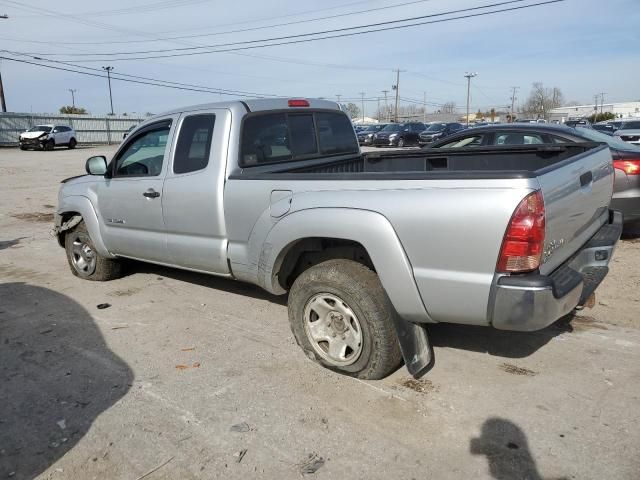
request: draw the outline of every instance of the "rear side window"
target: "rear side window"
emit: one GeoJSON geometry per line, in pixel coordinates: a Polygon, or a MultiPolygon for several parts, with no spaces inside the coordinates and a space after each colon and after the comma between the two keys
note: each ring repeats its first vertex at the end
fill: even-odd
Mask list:
{"type": "Polygon", "coordinates": [[[174,158],[173,169],[174,173],[178,174],[189,173],[206,168],[209,160],[210,153],[215,120],[215,115],[209,114],[195,115],[186,117],[182,123],[176,147],[176,152],[174,158]]]}
{"type": "Polygon", "coordinates": [[[327,155],[358,152],[358,144],[351,122],[344,113],[324,112],[296,113],[283,112],[252,115],[247,117],[243,123],[241,138],[241,145],[240,166],[247,166],[295,160],[303,158],[309,158],[323,154],[327,155]]]}
{"type": "Polygon", "coordinates": [[[623,129],[640,129],[640,121],[633,121],[629,122],[624,122],[622,126],[623,129]]]}
{"type": "Polygon", "coordinates": [[[479,134],[470,136],[455,140],[440,146],[440,148],[453,148],[474,147],[481,146],[483,142],[484,136],[483,134],[479,134]]]}
{"type": "Polygon", "coordinates": [[[545,143],[542,136],[534,133],[529,133],[514,132],[501,134],[496,135],[494,142],[495,145],[522,145],[541,144],[545,143]]]}

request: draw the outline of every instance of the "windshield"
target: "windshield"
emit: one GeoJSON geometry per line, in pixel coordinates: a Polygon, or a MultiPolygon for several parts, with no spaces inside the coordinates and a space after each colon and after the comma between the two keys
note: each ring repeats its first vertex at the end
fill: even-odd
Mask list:
{"type": "Polygon", "coordinates": [[[635,149],[640,150],[640,148],[633,146],[633,145],[623,141],[617,137],[613,137],[602,133],[592,129],[577,127],[576,129],[580,136],[587,139],[591,141],[598,142],[606,143],[610,146],[608,147],[626,150],[633,150],[635,149]]]}
{"type": "Polygon", "coordinates": [[[39,125],[33,127],[26,131],[31,132],[40,132],[40,131],[48,133],[51,131],[51,127],[49,126],[39,125]]]}
{"type": "Polygon", "coordinates": [[[380,131],[387,132],[393,132],[400,131],[402,127],[400,124],[390,124],[386,126],[380,131]]]}
{"type": "Polygon", "coordinates": [[[444,130],[446,126],[445,124],[432,124],[428,126],[428,127],[425,131],[431,132],[444,130]]]}

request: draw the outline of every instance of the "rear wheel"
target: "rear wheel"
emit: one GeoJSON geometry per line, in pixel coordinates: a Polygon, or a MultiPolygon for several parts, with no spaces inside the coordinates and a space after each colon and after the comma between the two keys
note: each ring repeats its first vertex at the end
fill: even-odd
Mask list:
{"type": "Polygon", "coordinates": [[[74,149],[76,147],[77,143],[78,142],[74,139],[76,138],[71,138],[70,142],[69,140],[68,148],[70,149],[74,149]]]}
{"type": "Polygon", "coordinates": [[[401,363],[401,354],[396,334],[392,322],[392,316],[396,314],[375,272],[355,261],[338,259],[323,262],[304,271],[295,281],[289,294],[288,312],[291,328],[297,342],[309,358],[332,370],[362,379],[379,379],[391,374],[401,363]]]}
{"type": "Polygon", "coordinates": [[[69,265],[73,274],[85,280],[100,281],[107,281],[121,277],[122,273],[122,265],[120,261],[103,257],[96,250],[93,242],[87,230],[84,222],[82,222],[65,235],[65,248],[69,265]]]}

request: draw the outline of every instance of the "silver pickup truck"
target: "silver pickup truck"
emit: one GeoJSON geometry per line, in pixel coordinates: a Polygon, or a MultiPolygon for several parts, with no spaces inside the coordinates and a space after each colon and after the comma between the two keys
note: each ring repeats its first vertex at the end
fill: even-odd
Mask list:
{"type": "Polygon", "coordinates": [[[428,369],[433,359],[425,327],[431,323],[446,322],[524,331],[540,330],[586,302],[607,273],[607,267],[622,228],[621,215],[608,209],[613,187],[612,157],[607,146],[591,143],[484,147],[475,149],[447,149],[361,154],[350,120],[333,101],[299,99],[260,99],[188,107],[153,117],[131,132],[110,161],[100,155],[86,160],[87,175],[65,180],[59,192],[55,232],[73,273],[82,279],[104,281],[121,276],[121,259],[135,259],[253,283],[276,295],[288,293],[289,319],[294,336],[308,357],[331,369],[360,378],[375,379],[388,375],[404,360],[409,372],[417,376],[428,369]]]}

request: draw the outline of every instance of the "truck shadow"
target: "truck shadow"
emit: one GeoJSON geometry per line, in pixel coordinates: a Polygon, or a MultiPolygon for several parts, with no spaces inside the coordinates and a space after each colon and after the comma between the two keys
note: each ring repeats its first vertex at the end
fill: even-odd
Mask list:
{"type": "Polygon", "coordinates": [[[48,289],[23,283],[0,283],[0,478],[30,479],[39,475],[74,447],[88,431],[96,417],[111,407],[126,394],[133,379],[133,373],[124,361],[110,351],[91,316],[84,308],[68,297],[48,289]]]}
{"type": "Polygon", "coordinates": [[[275,304],[287,306],[287,295],[273,295],[257,286],[228,278],[221,277],[156,265],[148,263],[132,261],[127,261],[127,270],[128,274],[139,273],[143,273],[155,275],[210,288],[229,293],[241,295],[268,301],[275,304]]]}
{"type": "Polygon", "coordinates": [[[574,330],[570,322],[573,316],[569,315],[542,330],[531,332],[516,332],[499,330],[489,327],[449,324],[436,324],[428,326],[429,339],[432,346],[437,347],[445,347],[485,353],[492,355],[510,358],[523,358],[532,354],[545,345],[555,337],[574,330]]]}

